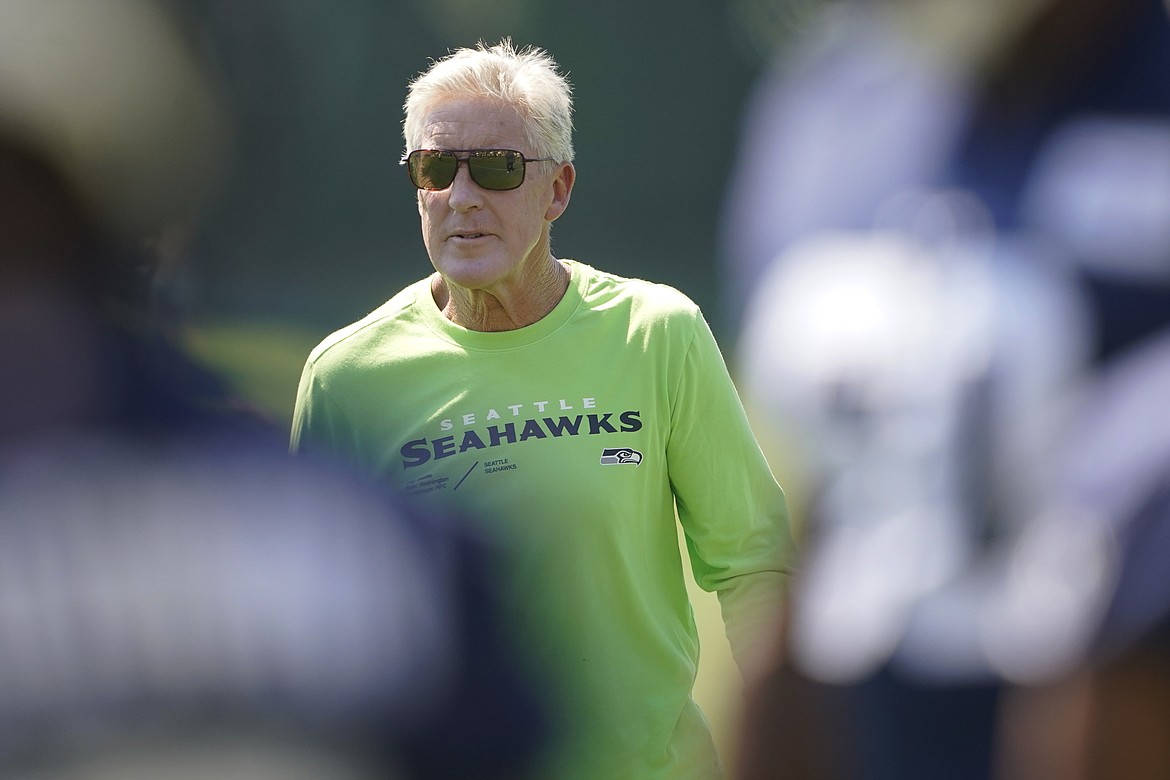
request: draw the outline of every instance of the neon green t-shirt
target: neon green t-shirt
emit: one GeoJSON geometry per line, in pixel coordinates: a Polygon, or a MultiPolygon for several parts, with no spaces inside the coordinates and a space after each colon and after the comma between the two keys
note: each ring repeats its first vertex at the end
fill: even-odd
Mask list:
{"type": "Polygon", "coordinates": [[[691,698],[699,649],[678,546],[676,508],[699,587],[718,593],[732,650],[741,663],[753,636],[773,621],[790,545],[785,499],[760,452],[713,336],[695,303],[668,286],[618,277],[569,260],[572,277],[566,294],[552,312],[533,325],[507,332],[473,332],[446,320],[431,297],[428,280],[413,284],[366,317],[328,337],[311,352],[300,383],[292,432],[292,448],[318,448],[351,459],[410,496],[467,514],[506,550],[506,571],[499,586],[517,646],[530,659],[568,720],[543,777],[640,780],[719,777],[718,761],[705,720],[691,698]]]}

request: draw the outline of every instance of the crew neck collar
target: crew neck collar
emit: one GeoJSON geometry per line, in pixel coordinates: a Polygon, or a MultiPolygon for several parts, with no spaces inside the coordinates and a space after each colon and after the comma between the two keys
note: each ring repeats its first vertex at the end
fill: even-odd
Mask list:
{"type": "Polygon", "coordinates": [[[428,326],[444,339],[469,349],[486,350],[515,349],[533,344],[545,338],[563,326],[578,308],[584,296],[583,286],[586,278],[583,265],[573,260],[562,260],[570,274],[570,281],[562,298],[550,312],[537,322],[515,330],[485,332],[468,329],[449,320],[436,305],[430,290],[429,278],[418,283],[416,304],[428,326]]]}

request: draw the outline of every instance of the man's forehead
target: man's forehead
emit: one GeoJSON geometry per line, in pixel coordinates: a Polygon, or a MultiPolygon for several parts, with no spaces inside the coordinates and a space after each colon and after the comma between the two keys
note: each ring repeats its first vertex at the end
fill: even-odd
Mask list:
{"type": "MultiPolygon", "coordinates": [[[[443,140],[482,147],[516,148],[524,140],[524,124],[519,111],[513,106],[495,101],[476,99],[456,99],[438,103],[427,115],[422,127],[424,138],[436,144],[443,140]]],[[[467,145],[461,147],[453,146],[448,148],[472,148],[467,145]]]]}

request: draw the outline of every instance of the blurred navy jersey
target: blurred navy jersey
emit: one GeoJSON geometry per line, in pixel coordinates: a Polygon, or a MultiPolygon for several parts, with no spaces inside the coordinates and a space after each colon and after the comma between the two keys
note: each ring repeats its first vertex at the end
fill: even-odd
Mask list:
{"type": "Polygon", "coordinates": [[[293,459],[255,438],[212,428],[180,438],[120,436],[90,431],[58,432],[0,450],[0,594],[0,766],[15,765],[98,733],[102,750],[158,732],[177,745],[198,744],[210,723],[237,722],[243,735],[275,728],[322,741],[339,739],[419,778],[522,777],[526,759],[539,741],[543,722],[539,698],[497,636],[489,582],[493,556],[453,519],[418,515],[344,471],[308,458],[293,459]]]}

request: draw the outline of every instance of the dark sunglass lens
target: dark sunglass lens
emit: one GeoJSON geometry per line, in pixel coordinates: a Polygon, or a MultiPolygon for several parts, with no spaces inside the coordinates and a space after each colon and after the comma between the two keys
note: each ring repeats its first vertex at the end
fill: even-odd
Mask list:
{"type": "Polygon", "coordinates": [[[411,178],[416,187],[429,190],[441,190],[451,185],[457,172],[458,160],[453,154],[440,152],[426,151],[415,151],[410,154],[408,161],[408,166],[411,178]]]}
{"type": "Polygon", "coordinates": [[[488,190],[509,190],[517,188],[523,183],[525,174],[524,159],[519,152],[508,150],[486,150],[473,153],[467,161],[471,175],[476,184],[488,190]]]}

